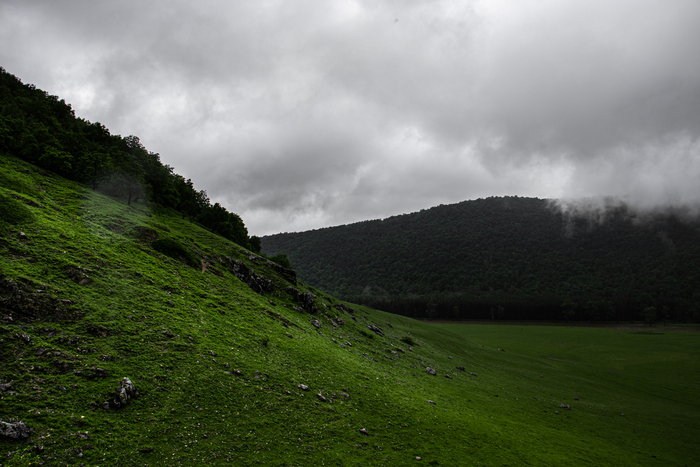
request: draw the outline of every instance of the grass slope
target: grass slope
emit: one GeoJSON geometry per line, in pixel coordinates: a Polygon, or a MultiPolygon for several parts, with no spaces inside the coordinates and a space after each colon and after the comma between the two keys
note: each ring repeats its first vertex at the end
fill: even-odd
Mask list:
{"type": "MultiPolygon", "coordinates": [[[[13,212],[20,212],[15,200],[28,210],[17,223],[0,225],[0,411],[1,421],[22,420],[32,429],[30,439],[14,440],[0,436],[0,465],[406,465],[420,461],[428,465],[644,465],[688,465],[699,453],[692,441],[697,433],[697,366],[689,366],[684,378],[671,377],[647,390],[640,375],[631,386],[621,377],[541,357],[537,353],[562,359],[579,358],[579,354],[555,353],[528,346],[543,337],[512,331],[501,353],[494,344],[504,336],[488,332],[486,327],[444,328],[356,306],[353,314],[332,307],[340,303],[299,282],[297,290],[316,294],[315,306],[306,312],[277,267],[174,214],[114,200],[4,155],[0,159],[0,194],[13,212]],[[141,395],[122,408],[107,407],[123,377],[130,377],[141,395]],[[272,282],[272,290],[261,294],[235,276],[236,269],[248,268],[272,282]],[[176,253],[166,255],[150,246],[155,240],[171,239],[164,251],[176,253]],[[381,326],[384,337],[367,330],[370,324],[381,326]],[[571,412],[557,408],[559,402],[573,405],[571,412]],[[425,373],[425,366],[436,369],[437,377],[425,373]]],[[[663,356],[677,354],[678,365],[689,353],[697,362],[698,339],[683,337],[663,351],[663,356]]],[[[648,353],[643,346],[624,346],[612,346],[621,358],[637,358],[642,374],[648,353]]],[[[608,350],[592,340],[589,351],[595,370],[608,350]]],[[[670,376],[675,370],[660,363],[648,367],[670,376]]]]}

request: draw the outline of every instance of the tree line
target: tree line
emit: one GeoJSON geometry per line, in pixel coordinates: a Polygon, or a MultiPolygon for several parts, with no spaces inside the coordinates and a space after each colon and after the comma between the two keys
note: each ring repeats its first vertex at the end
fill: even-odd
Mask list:
{"type": "Polygon", "coordinates": [[[493,197],[437,207],[410,214],[305,232],[276,234],[262,238],[263,251],[272,254],[284,251],[302,279],[336,296],[394,313],[420,318],[451,319],[533,319],[601,321],[667,319],[679,321],[700,320],[700,221],[676,210],[643,216],[618,203],[607,210],[603,219],[585,215],[567,214],[557,209],[547,200],[517,197],[493,197]]]}
{"type": "Polygon", "coordinates": [[[176,173],[173,167],[162,163],[159,154],[147,150],[136,136],[113,135],[103,124],[76,117],[70,104],[21,80],[0,67],[0,152],[12,155],[69,179],[80,182],[114,197],[123,199],[130,205],[135,202],[145,202],[176,210],[183,216],[240,245],[255,251],[261,250],[259,237],[250,236],[241,218],[217,203],[212,204],[206,192],[195,188],[192,181],[176,173]]]}

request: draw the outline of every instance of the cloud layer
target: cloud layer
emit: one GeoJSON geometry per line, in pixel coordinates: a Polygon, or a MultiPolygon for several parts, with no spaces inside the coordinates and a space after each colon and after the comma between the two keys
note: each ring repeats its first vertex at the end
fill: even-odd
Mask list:
{"type": "Polygon", "coordinates": [[[232,211],[240,213],[253,235],[298,230],[385,216],[478,197],[512,194],[545,197],[620,196],[641,207],[700,203],[700,63],[696,56],[700,35],[700,3],[693,0],[647,1],[401,1],[293,1],[228,2],[224,1],[87,2],[5,1],[0,5],[0,66],[73,104],[79,116],[103,123],[115,133],[139,135],[144,145],[232,211]]]}

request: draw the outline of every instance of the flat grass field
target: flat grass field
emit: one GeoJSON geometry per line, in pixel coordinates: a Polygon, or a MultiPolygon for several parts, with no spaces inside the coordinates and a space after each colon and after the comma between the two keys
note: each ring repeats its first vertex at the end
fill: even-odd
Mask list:
{"type": "Polygon", "coordinates": [[[668,331],[659,328],[626,330],[586,327],[466,324],[431,324],[430,326],[487,348],[503,349],[495,368],[482,370],[501,379],[502,385],[499,401],[505,396],[509,408],[499,410],[498,415],[503,426],[511,427],[510,438],[521,438],[533,450],[552,449],[551,439],[562,440],[556,447],[562,454],[588,452],[587,458],[580,458],[573,464],[586,465],[700,465],[700,400],[700,334],[696,332],[668,331]],[[521,410],[520,405],[534,403],[540,408],[535,412],[521,410]],[[571,405],[571,410],[557,408],[558,404],[571,405]],[[588,447],[576,446],[579,439],[583,439],[588,447]]]}

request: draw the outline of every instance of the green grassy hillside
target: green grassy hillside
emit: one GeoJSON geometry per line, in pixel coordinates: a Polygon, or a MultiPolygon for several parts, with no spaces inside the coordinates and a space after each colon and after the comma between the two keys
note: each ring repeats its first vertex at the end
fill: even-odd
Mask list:
{"type": "MultiPolygon", "coordinates": [[[[354,305],[344,309],[336,299],[295,280],[294,274],[170,212],[115,200],[9,156],[1,156],[0,165],[0,417],[3,433],[22,422],[31,430],[25,439],[0,435],[0,465],[47,465],[304,465],[548,465],[689,465],[698,458],[697,367],[685,365],[698,355],[697,333],[684,335],[674,344],[655,353],[640,345],[625,346],[629,339],[654,339],[658,336],[624,336],[614,354],[590,352],[591,359],[636,359],[634,386],[626,385],[593,361],[593,371],[524,351],[527,341],[546,337],[514,332],[499,351],[494,333],[479,327],[448,329],[354,305]],[[666,381],[640,386],[647,360],[655,372],[662,362],[673,361],[661,375],[666,381]],[[131,379],[139,396],[119,405],[117,390],[125,377],[131,379]],[[685,368],[684,377],[664,378],[675,369],[685,368]],[[369,329],[373,324],[383,331],[381,336],[369,329]]],[[[547,351],[546,356],[567,359],[580,356],[547,351]]],[[[585,351],[597,349],[597,341],[592,341],[585,351]]]]}

